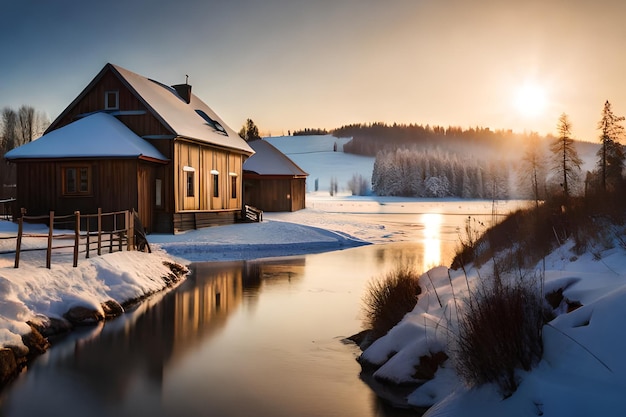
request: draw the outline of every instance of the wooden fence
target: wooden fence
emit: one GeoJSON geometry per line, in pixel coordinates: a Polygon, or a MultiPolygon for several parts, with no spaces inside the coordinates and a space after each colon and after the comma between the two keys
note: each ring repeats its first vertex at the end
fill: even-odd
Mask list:
{"type": "Polygon", "coordinates": [[[249,205],[245,205],[244,208],[244,218],[249,221],[256,222],[262,222],[263,215],[263,211],[255,207],[249,205]]]}
{"type": "Polygon", "coordinates": [[[0,199],[0,218],[5,218],[3,219],[8,220],[11,218],[12,214],[12,206],[15,201],[16,201],[15,198],[9,198],[5,199],[0,199]]]}
{"type": "Polygon", "coordinates": [[[73,248],[73,267],[77,266],[79,253],[85,253],[85,258],[89,258],[91,254],[101,255],[104,249],[110,253],[116,250],[121,251],[125,248],[130,251],[135,249],[134,237],[135,233],[134,226],[134,212],[130,210],[104,213],[99,208],[97,214],[81,214],[78,210],[72,215],[56,216],[53,210],[47,216],[26,216],[23,208],[18,221],[18,232],[17,236],[14,267],[19,269],[20,253],[26,251],[46,251],[46,267],[51,268],[52,250],[73,248]],[[24,221],[31,222],[47,222],[50,231],[46,234],[34,234],[24,233],[23,227],[24,221]],[[25,237],[47,239],[47,248],[22,248],[22,241],[25,237]],[[55,244],[55,240],[70,240],[73,244],[55,244]],[[55,229],[67,232],[54,234],[55,229]]]}

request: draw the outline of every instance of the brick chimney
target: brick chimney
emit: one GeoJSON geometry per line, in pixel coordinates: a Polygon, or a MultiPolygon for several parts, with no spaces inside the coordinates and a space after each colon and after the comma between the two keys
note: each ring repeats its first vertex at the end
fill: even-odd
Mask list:
{"type": "Polygon", "coordinates": [[[191,85],[190,85],[186,83],[184,84],[180,84],[171,86],[176,90],[176,91],[179,96],[187,103],[189,104],[191,99],[191,85]]]}

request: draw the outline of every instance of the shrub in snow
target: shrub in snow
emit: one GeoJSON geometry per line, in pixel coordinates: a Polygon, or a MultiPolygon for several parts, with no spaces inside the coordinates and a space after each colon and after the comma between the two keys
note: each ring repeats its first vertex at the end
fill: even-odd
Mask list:
{"type": "Polygon", "coordinates": [[[352,177],[348,182],[348,187],[353,195],[358,196],[363,196],[369,194],[370,188],[367,180],[360,174],[355,173],[352,177]]]}
{"type": "Polygon", "coordinates": [[[421,291],[419,284],[419,273],[406,267],[395,267],[397,268],[383,276],[374,279],[369,282],[363,301],[364,305],[365,324],[367,328],[371,329],[371,335],[374,340],[384,335],[393,327],[409,312],[414,308],[417,302],[417,298],[421,291]]]}
{"type": "Polygon", "coordinates": [[[541,359],[542,351],[543,301],[535,279],[531,278],[522,278],[511,282],[500,279],[497,275],[490,282],[480,284],[468,300],[459,320],[459,328],[455,353],[455,362],[458,373],[469,386],[477,386],[489,383],[496,383],[505,397],[510,396],[517,388],[519,382],[516,375],[518,369],[528,371],[541,359]]]}

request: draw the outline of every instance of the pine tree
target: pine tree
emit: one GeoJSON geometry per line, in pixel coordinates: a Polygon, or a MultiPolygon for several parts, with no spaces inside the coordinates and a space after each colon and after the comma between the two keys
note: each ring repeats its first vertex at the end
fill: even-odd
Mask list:
{"type": "Polygon", "coordinates": [[[246,123],[244,125],[239,132],[239,134],[242,138],[248,142],[255,140],[261,139],[258,128],[255,124],[251,119],[247,119],[246,123]]]}
{"type": "Polygon", "coordinates": [[[556,174],[558,179],[562,180],[561,184],[566,201],[570,195],[571,188],[579,177],[582,160],[579,156],[574,145],[574,141],[571,136],[572,125],[567,115],[564,112],[559,118],[557,125],[558,136],[554,139],[550,145],[550,150],[552,153],[552,171],[556,174]]]}
{"type": "Polygon", "coordinates": [[[617,186],[622,180],[622,173],[625,158],[623,146],[619,141],[624,135],[624,128],[620,123],[626,119],[622,116],[617,116],[613,113],[610,102],[606,100],[602,113],[602,117],[598,124],[598,128],[601,132],[600,139],[602,145],[597,154],[599,158],[598,165],[600,171],[601,185],[603,191],[606,191],[617,186]]]}

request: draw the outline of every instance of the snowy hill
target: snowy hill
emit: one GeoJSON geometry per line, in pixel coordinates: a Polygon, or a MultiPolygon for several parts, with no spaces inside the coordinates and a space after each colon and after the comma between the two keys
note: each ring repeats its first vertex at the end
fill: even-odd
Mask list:
{"type": "Polygon", "coordinates": [[[285,136],[264,138],[286,155],[310,175],[307,180],[307,192],[316,192],[315,184],[318,184],[317,191],[328,193],[330,189],[331,179],[336,179],[338,183],[339,193],[349,193],[348,181],[356,174],[360,175],[370,183],[375,158],[343,153],[343,145],[352,139],[350,138],[337,138],[331,135],[319,135],[315,136],[285,136]],[[333,151],[336,144],[337,150],[333,151]]]}
{"type": "MultiPolygon", "coordinates": [[[[263,139],[269,142],[290,158],[305,171],[310,174],[307,180],[307,192],[312,193],[317,191],[326,195],[329,191],[332,178],[338,182],[339,194],[350,194],[348,183],[355,174],[361,175],[370,185],[375,157],[362,156],[343,152],[343,146],[352,138],[337,138],[331,135],[312,135],[310,136],[286,136],[268,137],[263,139]]],[[[577,151],[583,162],[582,166],[583,178],[586,171],[595,169],[599,144],[587,142],[576,142],[577,151]]],[[[476,150],[480,154],[480,149],[476,150]]]]}

